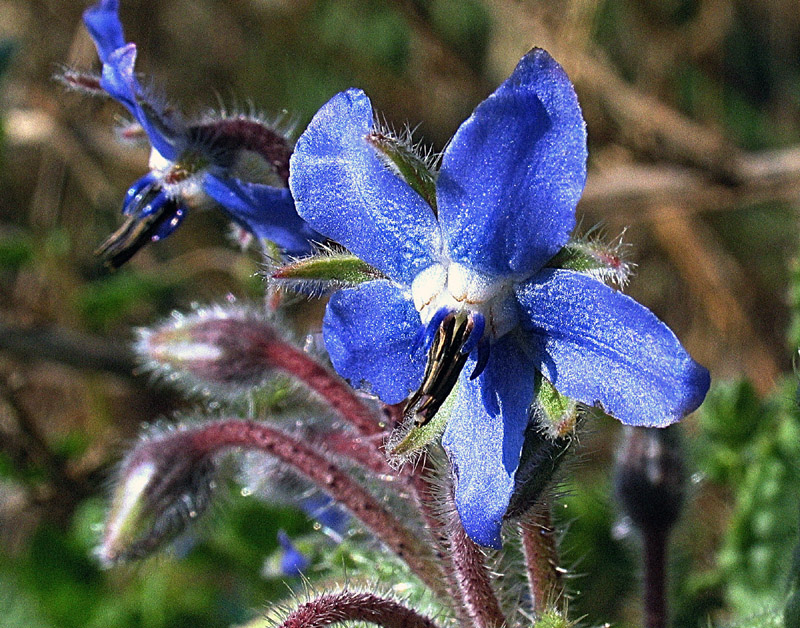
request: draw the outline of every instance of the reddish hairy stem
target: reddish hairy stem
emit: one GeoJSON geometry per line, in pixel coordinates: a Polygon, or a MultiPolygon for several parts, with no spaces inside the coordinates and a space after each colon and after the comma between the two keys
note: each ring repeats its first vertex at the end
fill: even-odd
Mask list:
{"type": "Polygon", "coordinates": [[[374,623],[385,628],[437,628],[432,620],[393,600],[366,593],[344,591],[339,593],[324,595],[303,604],[291,613],[279,628],[321,628],[338,622],[358,621],[374,623]]]}
{"type": "Polygon", "coordinates": [[[192,446],[196,452],[203,455],[210,455],[228,447],[238,447],[262,451],[278,458],[310,480],[344,506],[403,560],[414,573],[433,590],[442,593],[442,583],[425,554],[429,553],[409,529],[405,527],[368,492],[344,471],[306,443],[267,424],[235,419],[230,419],[207,424],[192,431],[192,446]]]}
{"type": "Polygon", "coordinates": [[[541,500],[532,510],[527,513],[520,524],[521,537],[531,596],[533,601],[533,609],[538,617],[565,597],[554,530],[552,524],[549,504],[541,500]]]}
{"type": "Polygon", "coordinates": [[[334,453],[350,459],[365,468],[381,476],[393,479],[398,476],[398,472],[389,465],[385,456],[369,438],[356,436],[339,431],[330,431],[318,439],[321,447],[334,453]]]}
{"type": "Polygon", "coordinates": [[[281,342],[263,344],[263,352],[268,363],[284,371],[302,382],[318,394],[344,419],[363,435],[369,436],[383,433],[384,429],[375,413],[363,403],[346,383],[314,360],[307,354],[288,343],[281,342]]]}
{"type": "Polygon", "coordinates": [[[425,521],[432,542],[435,548],[435,555],[439,564],[443,569],[452,609],[455,615],[458,625],[466,627],[472,624],[471,618],[467,613],[467,602],[464,598],[456,575],[456,571],[452,556],[448,550],[448,536],[445,523],[442,515],[439,511],[441,507],[440,493],[429,479],[437,472],[426,455],[419,465],[415,468],[411,477],[411,486],[416,503],[425,521]]]}
{"type": "Polygon", "coordinates": [[[507,623],[491,585],[488,571],[484,563],[484,558],[479,548],[466,534],[457,515],[453,515],[453,519],[446,527],[448,534],[450,550],[461,596],[465,604],[466,611],[476,628],[499,628],[507,623]]]}

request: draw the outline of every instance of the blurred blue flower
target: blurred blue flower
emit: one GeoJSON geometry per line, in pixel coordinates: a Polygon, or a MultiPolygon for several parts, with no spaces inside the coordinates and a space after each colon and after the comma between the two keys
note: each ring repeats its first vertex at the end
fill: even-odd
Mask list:
{"type": "Polygon", "coordinates": [[[442,441],[454,471],[456,507],[468,536],[483,546],[500,547],[500,527],[512,492],[539,371],[565,396],[602,408],[628,425],[667,426],[699,406],[709,386],[709,372],[692,360],[670,329],[640,304],[589,276],[546,265],[567,242],[575,223],[575,208],[585,184],[587,154],[585,124],[572,85],[562,68],[544,50],[534,49],[521,60],[512,75],[463,123],[445,150],[436,182],[435,202],[429,203],[391,168],[376,148],[372,106],[366,95],[355,88],[337,95],[320,110],[299,140],[291,162],[290,184],[300,215],[322,234],[342,244],[388,277],[336,292],[328,306],[322,331],[335,369],[355,386],[370,391],[390,405],[404,400],[414,390],[424,419],[430,418],[455,386],[455,403],[442,441]]]}
{"type": "Polygon", "coordinates": [[[287,533],[283,530],[279,530],[277,534],[277,538],[282,550],[280,561],[280,568],[281,572],[284,576],[293,577],[300,576],[304,570],[308,568],[310,564],[310,560],[299,551],[292,542],[287,533]]]}
{"type": "Polygon", "coordinates": [[[99,87],[127,108],[146,134],[152,146],[150,172],[133,184],[127,193],[123,206],[127,221],[101,248],[112,266],[120,266],[147,242],[167,237],[181,222],[187,209],[219,204],[234,222],[256,237],[270,240],[292,256],[311,252],[310,240],[320,237],[297,215],[288,186],[288,163],[292,148],[285,135],[254,118],[241,115],[229,117],[209,117],[190,122],[143,89],[134,72],[137,51],[134,43],[126,43],[118,13],[119,0],[102,0],[84,12],[84,21],[95,43],[102,65],[99,87]]]}

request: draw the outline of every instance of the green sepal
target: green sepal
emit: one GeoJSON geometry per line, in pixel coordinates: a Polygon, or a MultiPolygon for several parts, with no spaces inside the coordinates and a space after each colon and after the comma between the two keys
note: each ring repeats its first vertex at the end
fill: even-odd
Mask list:
{"type": "Polygon", "coordinates": [[[400,441],[395,444],[390,441],[388,449],[390,454],[403,457],[416,453],[441,436],[449,421],[453,410],[458,389],[461,384],[457,383],[439,410],[430,421],[422,425],[413,425],[406,434],[401,426],[400,441]]]}
{"type": "Polygon", "coordinates": [[[566,269],[594,277],[602,281],[620,286],[625,285],[631,273],[631,264],[625,261],[621,250],[623,246],[619,242],[609,245],[596,238],[575,239],[569,242],[547,263],[545,267],[566,269]]]}
{"type": "Polygon", "coordinates": [[[567,436],[574,431],[580,411],[577,402],[559,393],[548,379],[541,374],[537,373],[534,388],[535,393],[534,408],[535,415],[538,422],[538,428],[554,439],[567,436]]]}
{"type": "Polygon", "coordinates": [[[402,178],[411,187],[426,200],[436,214],[437,211],[436,192],[436,174],[423,157],[417,154],[412,146],[407,143],[388,134],[375,130],[366,137],[369,143],[377,149],[384,162],[402,178]]]}
{"type": "Polygon", "coordinates": [[[294,261],[279,268],[272,273],[271,278],[283,284],[293,288],[298,287],[304,290],[310,289],[321,292],[356,285],[373,280],[386,278],[381,272],[350,253],[327,252],[321,255],[311,256],[294,261]]]}
{"type": "Polygon", "coordinates": [[[575,624],[571,622],[559,612],[551,609],[552,610],[547,610],[540,616],[536,620],[532,628],[571,628],[575,626],[575,624]]]}

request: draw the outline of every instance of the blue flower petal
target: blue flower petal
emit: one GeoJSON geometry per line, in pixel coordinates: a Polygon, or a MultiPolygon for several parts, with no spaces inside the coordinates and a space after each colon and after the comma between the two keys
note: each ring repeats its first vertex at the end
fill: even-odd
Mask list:
{"type": "Polygon", "coordinates": [[[277,188],[262,184],[248,183],[234,178],[226,179],[207,174],[203,181],[203,188],[207,194],[223,207],[233,220],[258,237],[270,240],[291,255],[305,255],[312,251],[311,241],[320,241],[324,239],[297,215],[289,188],[277,188]]]}
{"type": "Polygon", "coordinates": [[[101,62],[105,63],[110,55],[117,49],[125,45],[123,30],[118,14],[119,6],[118,0],[103,0],[85,11],[83,15],[84,22],[96,46],[101,62]]]}
{"type": "Polygon", "coordinates": [[[150,239],[154,242],[162,240],[172,234],[183,221],[186,213],[186,208],[181,204],[176,204],[174,211],[171,217],[157,228],[150,239]]]}
{"type": "Polygon", "coordinates": [[[310,565],[310,560],[297,549],[286,532],[282,529],[277,532],[277,538],[282,550],[282,555],[280,561],[280,566],[282,574],[289,577],[293,577],[300,576],[310,565]]]}
{"type": "Polygon", "coordinates": [[[515,274],[528,275],[542,267],[566,242],[575,224],[574,211],[585,184],[587,151],[585,126],[574,89],[563,69],[544,50],[534,49],[522,59],[512,74],[461,126],[445,151],[437,185],[437,199],[441,225],[452,259],[483,272],[500,275],[515,274]]]}
{"type": "Polygon", "coordinates": [[[471,358],[462,371],[455,405],[442,441],[453,466],[456,480],[455,502],[463,527],[472,540],[480,545],[496,548],[501,546],[501,524],[514,488],[514,479],[520,458],[534,392],[535,367],[531,358],[522,350],[515,335],[509,333],[492,346],[492,353],[485,370],[478,379],[471,380],[469,375],[475,369],[475,359],[471,358]]]}
{"type": "Polygon", "coordinates": [[[388,280],[377,280],[335,293],[329,302],[323,324],[324,340],[334,368],[355,387],[370,391],[389,404],[399,403],[420,386],[426,362],[426,354],[423,344],[418,341],[418,332],[422,326],[420,318],[408,294],[388,280]]]}
{"type": "Polygon", "coordinates": [[[101,85],[108,94],[126,107],[144,129],[152,145],[165,159],[174,160],[177,154],[174,137],[179,134],[173,127],[173,122],[160,112],[160,107],[147,98],[135,77],[134,70],[137,52],[135,44],[130,43],[112,52],[103,63],[101,85]]]}
{"type": "Polygon", "coordinates": [[[432,209],[413,189],[381,163],[376,150],[366,141],[373,124],[373,113],[369,99],[361,90],[351,89],[335,96],[319,110],[297,143],[290,165],[290,186],[296,201],[299,214],[319,232],[343,245],[359,257],[400,282],[409,284],[419,272],[434,263],[434,256],[440,248],[439,230],[432,209]]]}
{"type": "Polygon", "coordinates": [[[539,368],[560,393],[590,405],[600,405],[605,411],[628,425],[663,427],[677,421],[700,405],[708,389],[710,381],[708,371],[692,359],[669,328],[647,309],[629,297],[587,276],[560,269],[547,269],[517,288],[517,297],[525,313],[522,326],[530,332],[541,362],[539,368]]]}

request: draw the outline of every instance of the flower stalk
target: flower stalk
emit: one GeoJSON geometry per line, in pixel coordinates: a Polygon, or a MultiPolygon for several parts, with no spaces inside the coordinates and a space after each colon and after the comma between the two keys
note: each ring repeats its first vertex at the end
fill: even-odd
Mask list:
{"type": "Polygon", "coordinates": [[[429,618],[391,599],[364,592],[346,591],[320,596],[301,605],[296,609],[280,624],[280,628],[323,628],[332,624],[355,621],[368,622],[386,628],[437,628],[436,624],[429,618]]]}
{"type": "Polygon", "coordinates": [[[235,447],[258,450],[274,456],[311,481],[350,511],[356,517],[379,539],[383,541],[432,590],[442,596],[446,595],[439,570],[431,560],[429,552],[411,530],[404,526],[369,493],[347,473],[316,450],[293,436],[266,424],[236,419],[215,421],[192,431],[192,449],[210,456],[224,449],[235,447]]]}
{"type": "Polygon", "coordinates": [[[525,515],[519,525],[533,608],[537,617],[544,615],[547,611],[559,606],[564,598],[564,592],[562,575],[563,571],[559,566],[559,559],[555,533],[551,519],[550,505],[545,499],[541,501],[525,515]]]}

